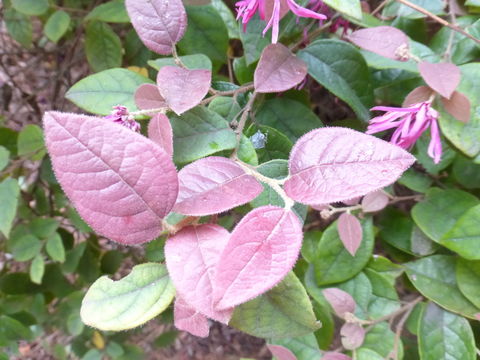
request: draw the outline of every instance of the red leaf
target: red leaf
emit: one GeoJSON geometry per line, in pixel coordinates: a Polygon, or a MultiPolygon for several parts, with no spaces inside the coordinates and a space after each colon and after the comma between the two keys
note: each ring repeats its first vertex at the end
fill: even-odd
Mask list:
{"type": "Polygon", "coordinates": [[[329,288],[322,291],[323,295],[332,307],[338,317],[339,315],[340,319],[345,317],[345,313],[349,313],[353,314],[355,311],[355,305],[356,307],[355,301],[350,294],[344,291],[337,288],[329,288]]]}
{"type": "Polygon", "coordinates": [[[211,71],[204,69],[191,70],[173,66],[164,66],[159,71],[157,77],[157,83],[160,93],[163,97],[170,108],[178,115],[198,105],[208,92],[210,88],[211,80],[211,71]]]}
{"type": "Polygon", "coordinates": [[[338,219],[338,224],[337,222],[339,236],[347,251],[353,256],[354,256],[360,245],[362,240],[362,228],[360,223],[358,219],[354,216],[348,213],[342,213],[338,219]]]}
{"type": "Polygon", "coordinates": [[[268,349],[269,349],[273,356],[277,358],[279,360],[297,360],[297,357],[287,348],[281,345],[267,344],[268,349]]]}
{"type": "Polygon", "coordinates": [[[208,157],[196,161],[184,167],[179,173],[179,177],[180,189],[178,198],[173,211],[186,215],[201,216],[219,213],[244,204],[252,200],[263,191],[263,187],[253,176],[246,174],[244,170],[236,163],[229,159],[221,157],[208,157]]]}
{"type": "Polygon", "coordinates": [[[151,50],[160,54],[165,55],[171,54],[173,46],[182,38],[187,26],[187,18],[184,6],[181,0],[126,0],[125,5],[133,26],[144,44],[151,50]]]}
{"type": "Polygon", "coordinates": [[[450,98],[460,82],[461,74],[460,69],[454,63],[438,63],[420,62],[418,65],[419,70],[422,77],[429,87],[436,91],[442,96],[450,100],[450,98]]]}
{"type": "Polygon", "coordinates": [[[204,224],[196,226],[188,226],[168,239],[165,246],[165,254],[166,262],[169,274],[176,289],[186,303],[204,315],[208,317],[227,324],[232,314],[233,309],[229,309],[225,311],[216,311],[213,306],[213,291],[215,284],[215,269],[220,259],[220,255],[228,241],[230,236],[229,232],[220,226],[212,224],[204,224]]]}
{"type": "Polygon", "coordinates": [[[374,212],[379,211],[383,209],[388,205],[389,200],[388,196],[382,191],[380,190],[367,194],[362,200],[362,210],[365,212],[374,212]]]}
{"type": "Polygon", "coordinates": [[[289,89],[297,85],[304,79],[307,74],[307,65],[293,54],[288,48],[281,44],[271,44],[264,49],[254,74],[254,83],[255,91],[259,93],[281,92],[289,89]]]}
{"type": "Polygon", "coordinates": [[[314,130],[306,134],[299,139],[291,151],[289,162],[290,176],[284,184],[284,188],[288,195],[294,200],[308,205],[313,204],[317,205],[343,201],[375,191],[391,184],[416,160],[413,156],[401,148],[369,135],[363,134],[347,128],[329,127],[314,130]]]}
{"type": "Polygon", "coordinates": [[[402,58],[399,54],[399,49],[403,48],[408,49],[408,37],[400,30],[396,28],[388,26],[379,26],[376,27],[358,30],[352,33],[348,38],[354,44],[364,49],[375,53],[382,56],[396,60],[402,60],[402,58]]]}
{"type": "Polygon", "coordinates": [[[419,86],[410,92],[405,98],[403,102],[402,107],[406,107],[429,100],[432,95],[434,94],[433,90],[429,87],[427,86],[419,86]]]}
{"type": "Polygon", "coordinates": [[[44,126],[47,146],[56,176],[63,189],[78,211],[81,217],[99,234],[118,242],[126,244],[137,244],[152,240],[158,236],[161,230],[160,220],[169,213],[176,199],[178,190],[178,180],[175,167],[170,157],[163,149],[143,136],[117,124],[96,117],[56,112],[47,112],[44,117],[44,126]]]}
{"type": "Polygon", "coordinates": [[[208,337],[209,333],[209,328],[208,319],[203,315],[188,305],[182,298],[177,295],[174,306],[174,324],[177,329],[185,331],[195,336],[202,337],[208,337]]]}
{"type": "Polygon", "coordinates": [[[148,135],[150,139],[162,147],[168,155],[172,156],[173,152],[173,134],[171,124],[167,116],[163,114],[156,114],[150,121],[148,127],[148,135]]]}
{"type": "Polygon", "coordinates": [[[341,340],[343,346],[348,350],[353,350],[359,347],[363,344],[365,336],[365,329],[361,325],[354,323],[345,323],[340,330],[341,340]]]}
{"type": "Polygon", "coordinates": [[[292,211],[273,206],[264,206],[255,209],[250,212],[241,220],[232,233],[229,241],[222,254],[217,269],[217,284],[214,294],[218,309],[226,309],[245,302],[269,290],[282,280],[293,267],[298,257],[303,236],[301,223],[296,215],[292,211]]]}
{"type": "Polygon", "coordinates": [[[465,123],[469,122],[471,114],[470,113],[471,106],[470,101],[465,95],[459,92],[455,91],[452,95],[450,99],[443,98],[441,99],[445,110],[458,120],[465,123]]]}
{"type": "Polygon", "coordinates": [[[161,96],[157,86],[153,84],[141,84],[137,89],[134,96],[135,102],[138,108],[142,110],[146,110],[162,108],[167,107],[166,103],[162,96],[161,96]]]}

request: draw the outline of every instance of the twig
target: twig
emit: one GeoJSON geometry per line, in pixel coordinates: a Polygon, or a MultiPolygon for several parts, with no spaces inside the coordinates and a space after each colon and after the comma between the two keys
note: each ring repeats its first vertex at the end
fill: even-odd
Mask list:
{"type": "Polygon", "coordinates": [[[375,325],[384,321],[390,320],[403,313],[413,308],[418,302],[422,301],[423,297],[422,298],[421,296],[416,298],[412,301],[403,306],[397,310],[389,314],[376,319],[369,322],[370,326],[365,330],[369,330],[375,325]]]}
{"type": "Polygon", "coordinates": [[[236,130],[237,137],[236,146],[231,156],[232,158],[236,158],[240,144],[243,133],[243,130],[245,126],[247,120],[257,94],[256,92],[252,92],[251,96],[243,110],[241,117],[237,126],[236,130]]]}
{"type": "Polygon", "coordinates": [[[374,9],[371,13],[372,16],[376,15],[379,11],[381,11],[390,0],[385,0],[377,6],[378,7],[374,9]]]}
{"type": "MultiPolygon", "coordinates": [[[[316,29],[310,33],[308,35],[307,41],[309,41],[319,35],[327,28],[331,26],[332,22],[332,20],[330,20],[320,27],[316,29]]],[[[292,52],[298,49],[301,45],[305,43],[305,39],[302,38],[301,40],[289,47],[292,52]]]]}
{"type": "MultiPolygon", "coordinates": [[[[445,60],[450,61],[451,59],[451,53],[453,45],[453,41],[455,37],[455,33],[452,29],[450,32],[448,41],[446,49],[444,54],[443,57],[445,60]]],[[[448,4],[449,8],[449,12],[450,20],[452,24],[456,25],[456,19],[455,12],[453,8],[452,3],[453,0],[449,0],[448,4]]]]}
{"type": "Polygon", "coordinates": [[[469,38],[479,44],[480,44],[480,39],[478,39],[471,35],[461,28],[453,24],[452,24],[436,15],[421,7],[407,0],[394,0],[405,5],[423,14],[441,24],[469,38]]]}

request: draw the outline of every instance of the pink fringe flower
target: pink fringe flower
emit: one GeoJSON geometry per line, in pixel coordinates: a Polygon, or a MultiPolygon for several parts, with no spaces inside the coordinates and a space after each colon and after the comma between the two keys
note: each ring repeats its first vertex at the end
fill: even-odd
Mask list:
{"type": "Polygon", "coordinates": [[[371,119],[366,134],[372,134],[395,128],[396,128],[391,138],[390,142],[406,149],[410,148],[430,126],[431,138],[428,149],[428,155],[432,158],[435,163],[439,163],[442,155],[442,147],[438,124],[438,112],[432,108],[430,101],[425,101],[403,108],[379,106],[373,108],[370,110],[385,111],[385,114],[371,119]]]}
{"type": "Polygon", "coordinates": [[[127,108],[124,106],[118,105],[113,107],[113,110],[111,114],[104,117],[104,119],[109,120],[126,127],[131,130],[136,132],[140,132],[141,128],[140,124],[133,119],[129,114],[127,108]]]}
{"type": "Polygon", "coordinates": [[[258,10],[261,19],[268,22],[263,31],[263,36],[272,27],[272,43],[276,43],[278,41],[279,31],[279,24],[281,17],[281,5],[286,4],[290,10],[296,15],[300,17],[314,18],[320,20],[326,20],[326,16],[300,6],[293,0],[242,0],[235,3],[236,8],[237,6],[237,20],[242,18],[242,23],[245,29],[248,23],[258,10]],[[265,3],[268,1],[273,1],[273,8],[272,13],[268,21],[266,19],[265,3]]]}

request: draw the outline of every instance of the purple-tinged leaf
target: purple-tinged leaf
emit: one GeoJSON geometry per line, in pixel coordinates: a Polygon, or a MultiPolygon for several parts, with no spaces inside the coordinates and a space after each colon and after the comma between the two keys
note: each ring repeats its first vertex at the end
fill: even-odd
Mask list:
{"type": "Polygon", "coordinates": [[[452,95],[450,99],[443,98],[441,99],[445,110],[458,120],[467,124],[470,120],[470,115],[471,117],[470,111],[471,107],[470,100],[463,94],[457,91],[455,91],[452,95]]]}
{"type": "Polygon", "coordinates": [[[360,325],[356,323],[346,323],[340,328],[341,342],[345,349],[350,350],[355,350],[363,344],[365,336],[365,329],[360,325]]]}
{"type": "MultiPolygon", "coordinates": [[[[260,11],[263,15],[264,20],[265,19],[270,19],[272,16],[273,11],[276,0],[265,0],[259,3],[260,11]],[[263,9],[261,8],[263,5],[263,9]]],[[[279,5],[280,3],[279,20],[283,18],[290,10],[287,3],[287,0],[280,0],[279,5]]]]}
{"type": "Polygon", "coordinates": [[[405,98],[403,102],[402,107],[407,107],[423,102],[428,101],[430,98],[434,93],[434,92],[430,87],[426,86],[419,86],[410,92],[405,98]]]}
{"type": "Polygon", "coordinates": [[[345,212],[340,215],[337,223],[339,236],[344,246],[353,257],[361,244],[363,234],[361,224],[355,216],[345,212]]]}
{"type": "Polygon", "coordinates": [[[297,360],[297,357],[287,348],[281,345],[267,344],[268,349],[269,349],[273,356],[277,358],[279,360],[297,360]]]}
{"type": "Polygon", "coordinates": [[[194,309],[185,302],[181,297],[177,295],[174,306],[174,324],[177,329],[184,331],[186,331],[191,334],[200,337],[208,337],[209,333],[209,328],[208,319],[203,315],[199,312],[194,309]]]}
{"type": "Polygon", "coordinates": [[[404,60],[399,52],[403,49],[408,50],[408,36],[399,29],[389,26],[380,26],[376,27],[358,30],[352,33],[348,38],[354,44],[364,49],[394,60],[404,60]]]}
{"type": "Polygon", "coordinates": [[[314,205],[316,204],[310,206],[313,208],[313,209],[318,211],[327,210],[329,209],[329,205],[328,204],[314,205]]]}
{"type": "Polygon", "coordinates": [[[57,112],[47,112],[44,117],[44,126],[47,146],[56,176],[63,189],[78,211],[81,217],[99,234],[115,241],[126,244],[137,244],[152,240],[158,236],[161,230],[161,220],[169,213],[175,202],[178,191],[178,180],[176,170],[169,155],[160,147],[143,136],[122,126],[97,117],[57,112]]]}
{"type": "Polygon", "coordinates": [[[348,356],[344,354],[336,352],[328,352],[324,354],[324,356],[320,359],[325,360],[352,360],[351,357],[348,356]]]}
{"type": "Polygon", "coordinates": [[[134,95],[135,102],[138,108],[142,110],[156,109],[161,108],[167,107],[166,103],[162,96],[161,96],[157,86],[153,84],[141,84],[137,89],[134,95]]]}
{"type": "Polygon", "coordinates": [[[337,288],[329,288],[322,291],[323,295],[332,307],[336,315],[341,318],[345,318],[345,313],[353,314],[355,311],[355,305],[356,307],[355,301],[352,296],[348,293],[344,291],[337,288]]]}
{"type": "Polygon", "coordinates": [[[298,257],[303,236],[302,226],[294,212],[273,206],[264,206],[255,209],[248,213],[238,224],[232,233],[230,239],[221,256],[217,269],[216,276],[217,284],[214,294],[214,298],[218,309],[227,309],[247,301],[269,290],[282,280],[293,267],[298,257]]]}
{"type": "Polygon", "coordinates": [[[459,67],[452,63],[438,63],[420,62],[418,65],[419,70],[422,77],[429,87],[436,91],[442,96],[450,100],[450,98],[460,82],[461,74],[459,67]]]}
{"type": "Polygon", "coordinates": [[[363,134],[350,129],[337,127],[331,127],[314,130],[306,134],[299,139],[291,151],[289,162],[290,176],[284,184],[284,188],[288,195],[296,201],[309,205],[313,204],[317,205],[343,201],[375,191],[391,184],[416,160],[413,156],[401,148],[369,135],[363,134]]]}
{"type": "Polygon", "coordinates": [[[196,226],[188,226],[168,239],[165,246],[165,254],[166,262],[169,274],[176,289],[186,303],[204,315],[215,320],[225,323],[229,322],[233,309],[218,311],[213,308],[213,292],[215,284],[215,276],[216,266],[220,260],[220,256],[229,239],[230,235],[228,231],[220,226],[212,224],[203,224],[196,226]]]}
{"type": "Polygon", "coordinates": [[[302,60],[298,58],[284,45],[279,43],[267,46],[263,51],[257,67],[254,74],[254,83],[255,91],[259,93],[281,92],[289,89],[297,85],[304,79],[307,74],[307,66],[302,60]]]}
{"type": "Polygon", "coordinates": [[[191,70],[174,66],[164,66],[159,70],[157,77],[157,84],[161,95],[165,100],[167,104],[175,113],[179,115],[188,110],[198,105],[208,92],[210,88],[211,80],[211,71],[204,69],[191,70]]]}
{"type": "Polygon", "coordinates": [[[183,36],[187,26],[187,18],[184,6],[181,0],[126,0],[125,5],[133,26],[144,44],[151,50],[162,55],[167,55],[172,53],[172,48],[183,36]]]}
{"type": "Polygon", "coordinates": [[[221,157],[208,157],[196,161],[184,167],[179,173],[179,194],[173,211],[186,215],[201,216],[219,213],[244,204],[251,201],[263,191],[263,187],[253,176],[246,174],[244,170],[236,163],[232,160],[221,157]]]}
{"type": "Polygon", "coordinates": [[[349,206],[353,206],[358,204],[361,198],[362,197],[356,197],[349,199],[341,201],[346,205],[349,206]]]}
{"type": "Polygon", "coordinates": [[[173,155],[173,133],[170,121],[166,115],[162,114],[156,114],[150,121],[148,127],[148,137],[153,141],[159,145],[171,156],[173,155]]]}
{"type": "Polygon", "coordinates": [[[389,199],[387,195],[383,191],[379,190],[368,194],[363,198],[361,203],[363,212],[375,212],[379,211],[383,209],[388,205],[389,199]]]}

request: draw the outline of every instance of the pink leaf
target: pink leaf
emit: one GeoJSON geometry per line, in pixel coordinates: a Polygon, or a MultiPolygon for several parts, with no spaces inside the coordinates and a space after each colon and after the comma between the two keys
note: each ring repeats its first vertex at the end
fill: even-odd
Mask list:
{"type": "Polygon", "coordinates": [[[335,312],[335,314],[341,318],[345,318],[345,313],[349,313],[353,314],[355,311],[355,305],[356,307],[355,301],[350,294],[344,291],[337,288],[329,288],[322,291],[323,295],[332,307],[335,312]]]}
{"type": "Polygon", "coordinates": [[[177,291],[188,304],[201,313],[208,317],[227,324],[232,314],[233,309],[221,311],[216,311],[213,306],[213,289],[215,285],[215,270],[216,266],[219,261],[221,253],[228,241],[230,236],[229,232],[220,226],[212,224],[204,224],[196,226],[188,226],[168,239],[165,246],[165,255],[168,272],[177,291]]]}
{"type": "Polygon", "coordinates": [[[245,302],[269,290],[282,280],[293,267],[298,257],[303,236],[302,226],[294,212],[273,206],[265,206],[254,209],[241,220],[232,233],[229,241],[222,254],[217,269],[217,286],[214,293],[218,309],[226,309],[245,302]]]}
{"type": "Polygon", "coordinates": [[[349,206],[353,206],[358,204],[361,198],[362,197],[353,197],[355,198],[347,199],[342,201],[345,205],[349,206]]]}
{"type": "Polygon", "coordinates": [[[208,337],[209,333],[209,328],[208,319],[203,315],[188,305],[182,298],[177,295],[174,306],[174,324],[177,329],[189,332],[191,334],[200,337],[208,337]]]}
{"type": "Polygon", "coordinates": [[[459,67],[452,63],[438,63],[420,62],[418,65],[419,70],[422,77],[429,87],[436,91],[442,96],[450,100],[450,98],[460,82],[461,74],[459,67]]]}
{"type": "Polygon", "coordinates": [[[289,160],[290,176],[284,184],[284,189],[292,199],[305,204],[325,204],[342,201],[366,194],[391,184],[415,161],[414,157],[401,148],[369,135],[363,134],[350,129],[337,127],[315,129],[301,137],[292,149],[289,160]]]}
{"type": "Polygon", "coordinates": [[[348,350],[353,350],[359,347],[363,344],[365,336],[365,329],[360,325],[356,323],[346,323],[341,327],[340,332],[342,345],[348,350]]]}
{"type": "Polygon", "coordinates": [[[325,353],[323,357],[320,359],[325,360],[352,360],[350,357],[341,353],[335,352],[327,352],[329,353],[325,353]]]}
{"type": "Polygon", "coordinates": [[[443,98],[441,99],[445,110],[458,120],[462,122],[466,123],[470,121],[470,115],[471,117],[470,110],[471,106],[470,101],[465,95],[457,91],[455,91],[452,95],[450,99],[443,98]]]}
{"type": "Polygon", "coordinates": [[[55,112],[47,112],[44,117],[44,123],[46,142],[56,176],[63,189],[74,205],[83,219],[99,234],[118,242],[126,244],[137,244],[152,240],[158,236],[161,230],[160,220],[169,213],[176,199],[178,190],[178,180],[176,170],[171,159],[163,149],[143,136],[115,123],[99,118],[83,115],[55,112]]]}
{"type": "Polygon", "coordinates": [[[133,26],[146,47],[153,51],[163,55],[171,54],[173,46],[182,38],[187,26],[187,18],[184,6],[181,0],[126,0],[126,7],[133,26]]]}
{"type": "Polygon", "coordinates": [[[134,96],[135,102],[138,108],[142,110],[156,109],[161,108],[168,107],[164,100],[159,91],[157,86],[153,84],[141,84],[137,89],[134,96]]]}
{"type": "Polygon", "coordinates": [[[222,212],[244,204],[252,200],[263,191],[263,187],[253,176],[246,174],[244,170],[232,160],[221,157],[208,157],[196,161],[184,167],[179,173],[179,180],[180,186],[179,195],[173,211],[186,215],[201,216],[222,212]]]}
{"type": "Polygon", "coordinates": [[[289,89],[300,83],[304,79],[307,74],[307,65],[293,54],[289,49],[281,43],[268,45],[263,51],[257,67],[254,74],[254,85],[256,92],[260,93],[281,92],[289,89]]]}
{"type": "Polygon", "coordinates": [[[354,256],[360,245],[362,240],[362,228],[360,223],[358,219],[354,216],[350,214],[345,212],[340,215],[337,222],[339,236],[343,244],[348,252],[353,256],[354,256]]]}
{"type": "Polygon", "coordinates": [[[402,60],[402,56],[398,51],[403,49],[408,50],[408,37],[400,30],[396,28],[388,26],[379,26],[376,27],[358,30],[352,33],[348,38],[354,44],[364,49],[385,57],[396,60],[402,60]]]}
{"type": "Polygon", "coordinates": [[[426,86],[419,86],[410,92],[406,97],[403,102],[402,107],[408,107],[418,103],[425,102],[429,100],[430,98],[434,93],[432,89],[430,87],[426,86]]]}
{"type": "Polygon", "coordinates": [[[150,121],[148,127],[148,135],[150,139],[162,147],[168,155],[172,156],[173,152],[173,134],[171,124],[167,116],[163,114],[156,114],[150,121]]]}
{"type": "Polygon", "coordinates": [[[281,345],[267,344],[268,349],[269,349],[273,356],[277,358],[279,360],[297,360],[297,357],[287,348],[281,345]]]}
{"type": "Polygon", "coordinates": [[[362,210],[365,212],[374,212],[379,211],[383,209],[388,205],[389,200],[388,196],[382,191],[380,190],[367,194],[362,200],[362,210]]]}
{"type": "Polygon", "coordinates": [[[163,97],[170,108],[179,115],[184,112],[198,105],[208,92],[211,84],[211,71],[204,69],[191,70],[173,66],[164,66],[159,70],[157,77],[157,83],[160,93],[163,97]]]}

